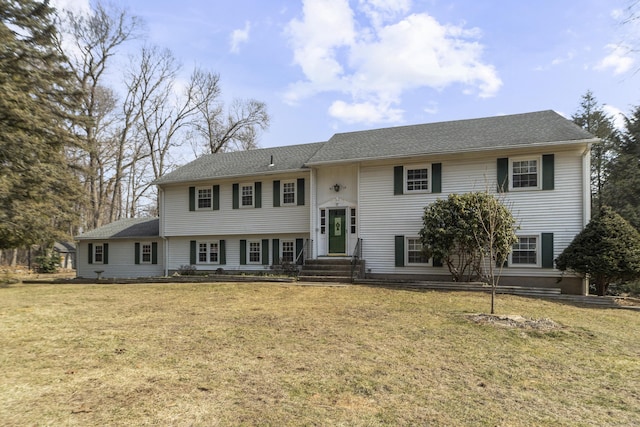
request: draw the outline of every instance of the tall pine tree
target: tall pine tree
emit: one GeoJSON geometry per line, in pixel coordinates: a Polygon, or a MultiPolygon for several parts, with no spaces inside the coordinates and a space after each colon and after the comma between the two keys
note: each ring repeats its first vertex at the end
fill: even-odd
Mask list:
{"type": "Polygon", "coordinates": [[[64,149],[76,143],[72,130],[76,118],[74,114],[78,100],[77,91],[69,83],[75,81],[63,65],[63,59],[55,48],[56,29],[53,23],[54,11],[46,1],[24,0],[0,0],[0,187],[0,249],[23,247],[36,244],[50,244],[70,231],[71,224],[77,220],[76,205],[80,190],[66,160],[64,149]]]}
{"type": "Polygon", "coordinates": [[[600,138],[601,142],[592,146],[591,153],[591,179],[592,211],[593,215],[598,213],[603,204],[603,190],[607,177],[607,166],[612,154],[612,148],[617,137],[615,127],[610,117],[606,114],[598,103],[593,93],[589,89],[582,97],[580,104],[580,110],[572,116],[573,122],[597,137],[600,138]]]}
{"type": "Polygon", "coordinates": [[[610,206],[619,214],[638,230],[640,230],[640,105],[632,111],[631,117],[625,118],[625,129],[615,147],[615,157],[609,162],[608,171],[608,178],[604,187],[603,197],[604,203],[610,206]]]}

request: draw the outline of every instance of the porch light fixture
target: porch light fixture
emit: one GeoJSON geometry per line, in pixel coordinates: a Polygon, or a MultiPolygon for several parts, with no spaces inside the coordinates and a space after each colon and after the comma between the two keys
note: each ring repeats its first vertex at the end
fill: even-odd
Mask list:
{"type": "Polygon", "coordinates": [[[340,184],[336,183],[332,188],[335,192],[339,192],[341,187],[340,184]]]}

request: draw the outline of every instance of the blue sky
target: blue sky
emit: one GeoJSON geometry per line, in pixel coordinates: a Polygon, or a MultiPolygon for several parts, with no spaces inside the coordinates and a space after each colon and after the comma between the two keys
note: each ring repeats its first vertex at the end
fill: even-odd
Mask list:
{"type": "MultiPolygon", "coordinates": [[[[130,0],[125,7],[146,22],[146,42],[171,49],[184,66],[184,79],[196,65],[220,74],[224,99],[253,98],[266,102],[272,118],[271,128],[258,141],[264,147],[328,140],[334,133],[383,127],[481,117],[552,109],[568,117],[579,109],[580,98],[589,88],[610,113],[627,112],[640,103],[640,55],[631,53],[630,48],[640,49],[637,27],[620,23],[631,0],[271,0],[208,1],[204,0],[130,0]]],[[[55,0],[54,6],[86,5],[88,0],[55,0]]]]}

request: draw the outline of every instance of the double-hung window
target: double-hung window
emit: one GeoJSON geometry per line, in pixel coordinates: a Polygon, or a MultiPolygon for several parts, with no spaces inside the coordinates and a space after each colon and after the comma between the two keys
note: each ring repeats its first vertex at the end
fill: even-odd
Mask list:
{"type": "Polygon", "coordinates": [[[97,264],[102,264],[104,261],[104,246],[101,244],[95,244],[94,247],[93,262],[97,264]]]}
{"type": "Polygon", "coordinates": [[[406,253],[407,264],[427,264],[428,260],[425,255],[423,251],[423,247],[422,243],[419,238],[407,238],[407,255],[406,253]]]}
{"type": "Polygon", "coordinates": [[[540,188],[540,158],[516,158],[511,160],[511,186],[513,190],[522,189],[535,189],[540,188]]]}
{"type": "Polygon", "coordinates": [[[249,263],[256,264],[260,264],[262,260],[261,259],[262,248],[261,247],[261,241],[248,241],[248,257],[249,263]]]}
{"type": "Polygon", "coordinates": [[[202,187],[196,189],[197,199],[197,209],[212,209],[212,187],[202,187]]]}
{"type": "Polygon", "coordinates": [[[211,263],[215,264],[219,263],[219,241],[213,242],[198,242],[198,263],[211,263]]]}
{"type": "Polygon", "coordinates": [[[511,265],[516,266],[539,266],[539,260],[540,249],[539,244],[539,237],[534,235],[532,236],[518,236],[518,241],[513,246],[511,256],[511,265]]]}
{"type": "Polygon", "coordinates": [[[143,263],[148,264],[152,262],[152,244],[150,243],[142,243],[140,246],[140,257],[141,263],[143,263]]]}
{"type": "Polygon", "coordinates": [[[426,166],[406,166],[405,169],[405,189],[407,193],[416,192],[425,192],[429,191],[429,168],[426,166]]]}
{"type": "Polygon", "coordinates": [[[254,207],[254,184],[241,184],[240,188],[241,192],[241,207],[254,207]]]}
{"type": "Polygon", "coordinates": [[[282,195],[281,193],[282,201],[282,205],[296,205],[296,181],[284,181],[282,184],[282,195]]]}
{"type": "Polygon", "coordinates": [[[285,240],[281,242],[281,262],[293,263],[295,258],[295,240],[285,240]]]}

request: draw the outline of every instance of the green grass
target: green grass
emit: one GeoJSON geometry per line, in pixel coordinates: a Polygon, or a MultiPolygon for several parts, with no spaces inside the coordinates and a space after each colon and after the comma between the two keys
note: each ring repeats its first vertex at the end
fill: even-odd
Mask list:
{"type": "Polygon", "coordinates": [[[489,426],[574,425],[640,425],[640,313],[626,310],[586,308],[512,296],[497,297],[497,312],[537,319],[550,318],[564,327],[551,330],[511,328],[471,322],[467,315],[489,311],[489,298],[487,294],[403,291],[358,286],[337,288],[255,283],[248,284],[66,285],[10,285],[0,288],[0,415],[3,425],[207,425],[344,425],[355,426],[400,425],[485,425],[489,426]]]}

